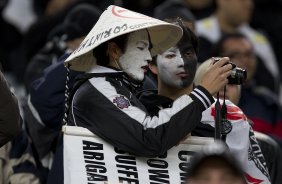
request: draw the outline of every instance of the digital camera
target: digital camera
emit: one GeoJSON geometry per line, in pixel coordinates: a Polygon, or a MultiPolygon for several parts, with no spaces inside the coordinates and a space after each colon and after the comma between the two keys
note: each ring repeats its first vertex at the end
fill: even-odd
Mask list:
{"type": "MultiPolygon", "coordinates": [[[[247,77],[247,73],[246,70],[243,69],[236,66],[236,64],[235,64],[230,61],[225,64],[231,64],[232,66],[232,71],[230,76],[228,76],[228,84],[240,85],[244,83],[245,82],[247,77]]],[[[214,57],[215,62],[219,61],[222,58],[216,57],[214,57]]]]}

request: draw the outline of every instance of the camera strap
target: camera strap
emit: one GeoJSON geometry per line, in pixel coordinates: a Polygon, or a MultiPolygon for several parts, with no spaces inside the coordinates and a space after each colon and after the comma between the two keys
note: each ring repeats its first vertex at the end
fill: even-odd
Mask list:
{"type": "Polygon", "coordinates": [[[217,99],[215,105],[215,112],[216,110],[215,117],[215,139],[217,140],[221,140],[221,108],[219,100],[219,93],[217,93],[217,99]]]}
{"type": "Polygon", "coordinates": [[[232,124],[231,123],[227,118],[227,109],[225,101],[225,97],[226,87],[225,85],[224,90],[223,102],[222,107],[219,101],[219,93],[217,93],[217,100],[215,104],[215,108],[216,112],[215,117],[216,115],[215,128],[215,139],[225,141],[226,139],[226,135],[231,132],[232,128],[232,124]]]}

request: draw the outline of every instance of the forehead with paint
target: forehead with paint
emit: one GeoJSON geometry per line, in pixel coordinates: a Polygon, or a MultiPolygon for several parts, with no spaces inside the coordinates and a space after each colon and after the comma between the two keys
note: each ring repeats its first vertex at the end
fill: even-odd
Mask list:
{"type": "Polygon", "coordinates": [[[150,38],[147,30],[143,29],[129,34],[128,37],[127,44],[126,42],[124,53],[120,56],[119,61],[120,68],[129,75],[133,79],[138,81],[142,81],[144,78],[144,74],[146,71],[148,67],[148,62],[152,60],[151,54],[149,50],[151,45],[150,42],[150,38]]]}
{"type": "Polygon", "coordinates": [[[197,55],[195,49],[195,45],[191,38],[191,34],[188,30],[184,30],[184,33],[182,38],[175,47],[173,47],[162,53],[157,56],[156,62],[158,70],[158,74],[161,80],[168,85],[175,87],[181,88],[186,87],[191,85],[193,81],[195,75],[197,63],[197,55]]]}
{"type": "Polygon", "coordinates": [[[126,36],[126,40],[122,48],[122,54],[129,54],[127,53],[132,52],[132,49],[137,48],[145,48],[150,49],[151,45],[150,37],[148,31],[146,29],[142,29],[134,32],[128,33],[126,36]]]}

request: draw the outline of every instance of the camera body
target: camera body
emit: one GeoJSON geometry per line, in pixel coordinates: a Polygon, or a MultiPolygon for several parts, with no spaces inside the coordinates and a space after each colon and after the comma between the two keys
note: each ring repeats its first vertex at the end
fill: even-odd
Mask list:
{"type": "MultiPolygon", "coordinates": [[[[232,66],[232,71],[230,76],[228,76],[228,84],[240,85],[244,83],[245,82],[247,77],[247,73],[246,70],[243,69],[236,66],[236,64],[235,64],[230,61],[225,64],[231,64],[232,66]]],[[[222,58],[216,57],[214,57],[215,62],[219,61],[222,58]]]]}

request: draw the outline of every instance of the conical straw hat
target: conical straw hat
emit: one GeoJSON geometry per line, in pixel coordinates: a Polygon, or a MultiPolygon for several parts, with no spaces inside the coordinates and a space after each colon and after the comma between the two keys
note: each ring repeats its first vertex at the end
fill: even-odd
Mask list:
{"type": "Polygon", "coordinates": [[[111,5],[104,11],[97,22],[89,33],[79,46],[65,61],[65,65],[69,65],[70,69],[80,71],[86,71],[96,64],[96,60],[91,51],[92,50],[101,44],[111,39],[124,34],[143,29],[147,29],[150,35],[152,46],[151,52],[152,56],[162,52],[175,45],[181,39],[182,35],[182,30],[179,26],[175,25],[138,13],[116,6],[111,5]]]}

